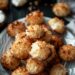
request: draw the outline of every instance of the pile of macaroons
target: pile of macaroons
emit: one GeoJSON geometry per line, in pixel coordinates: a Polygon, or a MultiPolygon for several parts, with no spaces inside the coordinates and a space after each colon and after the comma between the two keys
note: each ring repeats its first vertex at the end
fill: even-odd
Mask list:
{"type": "Polygon", "coordinates": [[[57,18],[56,17],[51,19],[46,23],[45,24],[44,18],[44,14],[42,12],[38,11],[34,11],[30,13],[26,16],[25,21],[28,25],[25,25],[24,23],[17,21],[14,22],[8,25],[7,30],[8,35],[12,38],[13,36],[15,39],[12,44],[10,48],[11,49],[6,50],[6,52],[3,52],[1,59],[1,62],[4,68],[7,69],[11,70],[11,75],[67,75],[67,71],[68,72],[66,68],[63,64],[60,63],[63,61],[74,61],[75,59],[75,47],[71,45],[67,44],[69,45],[64,44],[63,36],[66,32],[66,28],[63,21],[61,19],[57,18]]]}

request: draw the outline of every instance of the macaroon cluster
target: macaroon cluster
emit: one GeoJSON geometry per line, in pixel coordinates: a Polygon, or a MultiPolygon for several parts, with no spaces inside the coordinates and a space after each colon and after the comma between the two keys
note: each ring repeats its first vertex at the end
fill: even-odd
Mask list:
{"type": "Polygon", "coordinates": [[[64,44],[64,42],[63,38],[62,38],[65,33],[64,34],[65,30],[65,26],[63,21],[58,18],[53,18],[47,21],[47,23],[45,23],[43,19],[44,19],[43,14],[43,13],[39,11],[35,11],[30,13],[26,16],[25,22],[27,22],[27,25],[24,23],[17,21],[14,22],[8,25],[7,30],[7,32],[11,39],[13,36],[14,40],[13,43],[11,45],[10,49],[9,49],[2,53],[1,62],[4,68],[7,69],[12,70],[11,73],[11,75],[65,75],[67,74],[67,70],[65,66],[62,64],[61,64],[60,60],[67,61],[74,61],[75,59],[75,47],[71,45],[68,45],[64,44]]]}

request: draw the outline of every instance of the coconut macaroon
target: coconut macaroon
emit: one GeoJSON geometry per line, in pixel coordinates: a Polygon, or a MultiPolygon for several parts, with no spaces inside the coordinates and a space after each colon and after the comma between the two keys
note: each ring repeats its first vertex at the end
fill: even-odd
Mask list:
{"type": "Polygon", "coordinates": [[[69,15],[70,11],[70,8],[68,4],[64,3],[56,3],[53,8],[53,11],[56,16],[63,17],[69,15]]]}
{"type": "Polygon", "coordinates": [[[26,69],[25,67],[19,67],[10,74],[12,75],[30,75],[26,69]]]}
{"type": "Polygon", "coordinates": [[[55,65],[54,65],[50,71],[50,74],[48,75],[67,75],[67,71],[65,67],[61,64],[57,64],[55,65]]]}
{"type": "Polygon", "coordinates": [[[56,17],[51,19],[48,21],[48,23],[49,25],[52,30],[58,33],[63,33],[65,30],[64,22],[58,18],[56,17]]]}
{"type": "Polygon", "coordinates": [[[38,25],[31,25],[29,26],[28,26],[26,31],[26,35],[33,39],[36,39],[42,37],[44,33],[44,31],[42,27],[38,25]]]}
{"type": "Polygon", "coordinates": [[[41,72],[41,70],[42,72],[44,68],[44,64],[40,61],[32,58],[30,58],[27,60],[26,67],[26,68],[30,74],[37,74],[41,72]]]}
{"type": "MultiPolygon", "coordinates": [[[[13,44],[11,48],[11,51],[14,56],[19,59],[25,59],[29,56],[29,52],[31,49],[31,45],[32,43],[30,39],[26,37],[22,37],[17,39],[16,39],[13,44]]],[[[18,36],[17,35],[17,37],[18,37],[18,36]]]]}
{"type": "Polygon", "coordinates": [[[9,24],[7,28],[7,33],[11,36],[13,37],[17,34],[23,32],[25,32],[26,26],[25,28],[25,24],[21,22],[16,21],[14,22],[9,24]]]}
{"type": "Polygon", "coordinates": [[[43,12],[38,11],[34,11],[30,13],[26,16],[26,22],[29,24],[36,25],[34,24],[39,24],[43,23],[44,19],[44,17],[43,12]]]}
{"type": "Polygon", "coordinates": [[[39,60],[43,60],[47,59],[51,52],[50,50],[52,46],[44,41],[37,41],[33,43],[32,46],[31,51],[29,52],[33,59],[34,58],[35,58],[39,60]]]}
{"type": "Polygon", "coordinates": [[[75,60],[75,46],[69,45],[64,45],[60,48],[59,52],[59,55],[61,59],[63,59],[65,61],[71,61],[75,60]]]}
{"type": "Polygon", "coordinates": [[[10,51],[11,50],[7,50],[7,51],[3,53],[1,58],[1,62],[4,68],[5,67],[6,69],[13,70],[18,67],[19,63],[20,63],[19,60],[14,57],[10,51]]]}

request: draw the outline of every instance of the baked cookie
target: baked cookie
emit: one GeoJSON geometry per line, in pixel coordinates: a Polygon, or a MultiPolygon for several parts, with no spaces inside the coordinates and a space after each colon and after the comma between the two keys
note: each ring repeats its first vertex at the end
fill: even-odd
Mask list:
{"type": "Polygon", "coordinates": [[[37,25],[29,25],[26,30],[26,35],[33,39],[37,39],[43,36],[44,32],[44,31],[41,26],[37,25]]]}
{"type": "Polygon", "coordinates": [[[1,58],[1,62],[4,68],[11,70],[13,70],[17,68],[20,62],[17,58],[14,57],[10,50],[6,50],[8,51],[4,52],[1,58]]]}
{"type": "Polygon", "coordinates": [[[40,61],[36,59],[30,58],[27,60],[26,67],[26,68],[30,74],[37,74],[41,72],[41,70],[42,72],[44,68],[44,64],[40,61]]]}
{"type": "Polygon", "coordinates": [[[61,34],[64,33],[65,29],[64,21],[60,20],[60,19],[56,17],[51,19],[48,21],[48,23],[49,25],[52,30],[56,32],[61,34]]]}
{"type": "Polygon", "coordinates": [[[18,40],[16,37],[16,39],[13,43],[11,47],[11,51],[14,56],[15,57],[19,59],[25,59],[29,56],[29,52],[31,49],[31,44],[32,44],[31,40],[27,37],[26,36],[22,37],[18,37],[18,36],[17,34],[18,40]]]}
{"type": "Polygon", "coordinates": [[[33,59],[34,58],[35,58],[39,60],[46,60],[51,53],[50,49],[51,49],[52,46],[44,41],[37,41],[33,43],[32,42],[32,47],[30,52],[29,52],[33,59]]]}
{"type": "Polygon", "coordinates": [[[56,3],[53,8],[53,11],[56,16],[62,17],[66,16],[70,14],[70,8],[68,4],[64,3],[56,3]]]}
{"type": "Polygon", "coordinates": [[[30,13],[26,16],[26,22],[30,25],[40,24],[44,22],[44,17],[43,12],[39,11],[34,11],[30,13]]]}
{"type": "Polygon", "coordinates": [[[71,61],[75,60],[75,46],[73,46],[69,44],[68,45],[64,45],[60,48],[59,53],[60,58],[64,60],[65,61],[71,61]]]}
{"type": "Polygon", "coordinates": [[[14,22],[9,24],[7,28],[7,32],[9,36],[10,35],[12,37],[16,36],[16,34],[23,32],[25,32],[26,26],[25,28],[25,24],[21,22],[16,21],[14,22]]]}
{"type": "Polygon", "coordinates": [[[50,71],[50,74],[48,75],[67,75],[67,71],[65,67],[61,64],[56,64],[58,65],[54,65],[50,71]]]}

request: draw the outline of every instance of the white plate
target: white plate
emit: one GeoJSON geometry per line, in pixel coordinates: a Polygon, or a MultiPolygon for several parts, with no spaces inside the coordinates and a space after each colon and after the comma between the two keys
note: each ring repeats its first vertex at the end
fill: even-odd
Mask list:
{"type": "MultiPolygon", "coordinates": [[[[0,35],[0,54],[1,56],[2,52],[6,50],[10,45],[12,41],[12,39],[7,35],[6,30],[6,28],[0,35]]],[[[68,30],[64,37],[64,42],[65,40],[66,44],[71,44],[75,46],[75,36],[69,31],[68,30]]],[[[75,62],[65,62],[64,64],[65,66],[68,70],[69,75],[75,75],[75,62]]],[[[0,75],[10,75],[2,66],[0,63],[0,75]]],[[[46,17],[44,18],[46,23],[47,23],[50,18],[46,17]]],[[[24,22],[24,17],[23,19],[19,19],[18,21],[24,22]]]]}

